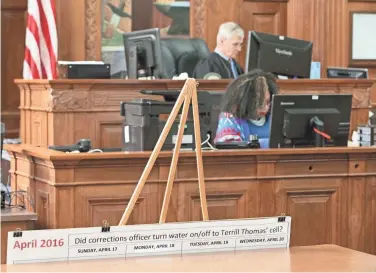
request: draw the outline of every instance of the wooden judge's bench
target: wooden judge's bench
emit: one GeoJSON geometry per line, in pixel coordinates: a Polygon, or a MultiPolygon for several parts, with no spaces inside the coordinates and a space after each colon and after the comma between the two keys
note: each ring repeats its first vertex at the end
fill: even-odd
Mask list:
{"type": "MultiPolygon", "coordinates": [[[[72,144],[80,138],[87,137],[91,138],[95,147],[121,147],[121,130],[120,101],[129,100],[138,96],[141,89],[177,89],[183,86],[183,81],[58,80],[54,81],[29,81],[17,80],[21,90],[21,128],[23,145],[5,145],[11,156],[11,168],[12,184],[14,188],[29,191],[34,200],[38,219],[36,223],[36,229],[101,226],[104,219],[112,225],[118,224],[151,153],[151,152],[71,154],[50,150],[44,146],[55,144],[72,144]]],[[[376,255],[376,148],[341,148],[244,150],[203,151],[204,168],[209,215],[209,219],[226,219],[275,216],[284,213],[292,217],[291,246],[326,244],[335,244],[376,255]]],[[[352,127],[367,122],[369,109],[375,100],[372,80],[288,80],[278,82],[283,93],[353,93],[352,127]]],[[[180,155],[167,221],[189,221],[200,220],[201,215],[195,153],[184,151],[180,155]]],[[[167,151],[160,154],[133,211],[128,224],[156,223],[160,214],[172,153],[167,151]]],[[[199,90],[224,91],[228,81],[200,81],[199,90]]]]}
{"type": "MultiPolygon", "coordinates": [[[[120,148],[122,144],[122,123],[124,119],[120,114],[120,101],[129,101],[138,97],[150,98],[138,92],[145,89],[154,90],[180,90],[186,81],[178,80],[147,80],[143,81],[135,80],[45,80],[15,80],[20,90],[20,112],[21,118],[20,133],[23,143],[39,146],[75,144],[80,138],[90,138],[94,148],[120,148]]],[[[353,94],[353,106],[351,120],[351,128],[355,129],[358,124],[367,122],[369,109],[376,104],[376,87],[374,80],[323,79],[319,80],[295,79],[297,80],[280,80],[278,84],[282,93],[289,94],[297,93],[334,94],[344,94],[349,93],[353,94]]],[[[198,90],[220,92],[224,92],[229,82],[228,80],[200,80],[198,90]]],[[[163,99],[158,96],[152,96],[153,99],[163,99]]]]}

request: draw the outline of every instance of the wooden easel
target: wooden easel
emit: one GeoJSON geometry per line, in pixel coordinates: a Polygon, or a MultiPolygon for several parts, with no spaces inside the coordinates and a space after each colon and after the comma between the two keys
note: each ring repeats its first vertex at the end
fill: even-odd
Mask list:
{"type": "Polygon", "coordinates": [[[192,100],[193,115],[196,152],[196,156],[198,175],[199,189],[203,221],[209,220],[208,214],[204,178],[201,144],[200,125],[197,92],[197,84],[195,80],[190,78],[186,80],[185,84],[176,102],[164,128],[150,157],[133,194],[120,221],[119,225],[126,225],[127,222],[133,210],[135,204],[141,192],[152,169],[173,124],[178,114],[182,104],[184,104],[180,119],[180,123],[174,150],[166,188],[159,223],[165,223],[168,208],[170,199],[180,151],[185,126],[189,109],[190,103],[192,100]]]}

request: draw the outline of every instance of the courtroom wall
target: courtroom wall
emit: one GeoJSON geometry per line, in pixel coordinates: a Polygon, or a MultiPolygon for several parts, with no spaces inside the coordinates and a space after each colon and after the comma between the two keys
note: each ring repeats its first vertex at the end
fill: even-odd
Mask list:
{"type": "MultiPolygon", "coordinates": [[[[101,13],[103,0],[66,0],[62,1],[56,1],[57,17],[57,23],[59,39],[59,60],[101,60],[101,29],[102,17],[101,13]],[[69,13],[69,20],[66,19],[69,13]]],[[[146,29],[154,27],[158,27],[162,28],[168,26],[171,21],[168,17],[157,11],[153,3],[158,0],[125,0],[126,4],[131,6],[131,12],[132,18],[131,20],[132,30],[137,30],[146,29]]],[[[119,1],[113,0],[113,4],[119,1]]]]}
{"type": "Polygon", "coordinates": [[[13,80],[22,76],[22,67],[24,55],[25,25],[25,12],[27,8],[27,0],[2,0],[1,3],[1,82],[1,121],[5,123],[6,127],[7,137],[15,138],[19,136],[20,118],[20,114],[18,107],[20,104],[20,92],[13,80]]]}
{"type": "MultiPolygon", "coordinates": [[[[351,28],[350,19],[350,12],[357,11],[376,12],[376,0],[370,0],[271,0],[202,0],[200,1],[191,1],[191,28],[192,36],[204,38],[212,50],[215,46],[216,38],[216,31],[221,23],[225,21],[234,21],[239,23],[246,31],[253,30],[298,38],[313,41],[313,61],[317,61],[321,62],[322,68],[322,77],[325,76],[324,72],[327,66],[335,66],[346,67],[349,65],[350,35],[351,28]]],[[[237,60],[244,65],[246,46],[237,60]]],[[[369,66],[372,78],[376,77],[376,72],[375,65],[369,66]]]]}

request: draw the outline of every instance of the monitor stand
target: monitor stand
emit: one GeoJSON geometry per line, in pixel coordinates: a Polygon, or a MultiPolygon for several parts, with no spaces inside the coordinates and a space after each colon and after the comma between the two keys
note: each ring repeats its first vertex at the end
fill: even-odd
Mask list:
{"type": "Polygon", "coordinates": [[[132,45],[129,49],[129,61],[128,59],[129,64],[127,64],[128,79],[155,79],[155,75],[156,61],[154,57],[152,41],[146,40],[141,44],[136,44],[132,45]],[[145,73],[141,73],[142,70],[145,73]]]}
{"type": "Polygon", "coordinates": [[[154,79],[154,72],[156,61],[154,57],[153,46],[152,41],[150,40],[145,40],[143,44],[145,55],[145,65],[147,70],[147,74],[150,78],[154,79]]]}
{"type": "Polygon", "coordinates": [[[128,79],[137,79],[138,77],[138,62],[137,49],[137,45],[132,45],[129,50],[129,59],[127,65],[127,75],[128,79]]]}
{"type": "Polygon", "coordinates": [[[277,74],[274,73],[274,74],[276,78],[281,80],[294,79],[298,79],[301,77],[289,76],[277,74]]]}
{"type": "Polygon", "coordinates": [[[277,78],[281,80],[285,80],[289,79],[289,77],[282,75],[274,74],[277,78]]]}
{"type": "MultiPolygon", "coordinates": [[[[310,123],[313,129],[315,129],[315,127],[318,131],[323,132],[324,130],[324,122],[321,120],[316,116],[310,120],[310,123]]],[[[324,147],[324,137],[320,134],[317,132],[315,132],[315,146],[318,147],[324,147]]]]}

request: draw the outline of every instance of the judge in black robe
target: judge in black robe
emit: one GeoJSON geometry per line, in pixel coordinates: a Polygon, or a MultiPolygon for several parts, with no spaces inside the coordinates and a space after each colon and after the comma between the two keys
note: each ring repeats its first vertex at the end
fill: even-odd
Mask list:
{"type": "Polygon", "coordinates": [[[200,79],[206,78],[210,73],[214,73],[218,74],[221,78],[226,79],[235,79],[239,76],[244,73],[243,69],[240,66],[235,60],[238,54],[242,48],[244,37],[244,30],[237,24],[233,22],[226,22],[220,26],[218,31],[215,51],[209,55],[209,57],[198,62],[193,72],[193,77],[200,79]]]}
{"type": "Polygon", "coordinates": [[[219,74],[222,79],[234,79],[244,73],[244,72],[240,65],[233,58],[232,60],[234,63],[234,67],[232,67],[231,61],[222,57],[221,55],[216,52],[212,52],[208,58],[199,61],[195,68],[193,74],[193,78],[199,79],[203,79],[209,73],[214,73],[219,74]]]}

